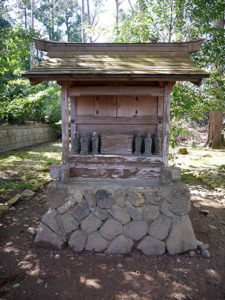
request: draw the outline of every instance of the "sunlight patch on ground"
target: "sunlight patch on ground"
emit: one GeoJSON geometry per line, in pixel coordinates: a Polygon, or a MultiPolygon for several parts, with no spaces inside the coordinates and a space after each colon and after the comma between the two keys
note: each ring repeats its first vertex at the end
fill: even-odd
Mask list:
{"type": "Polygon", "coordinates": [[[47,183],[51,181],[51,178],[49,173],[49,169],[52,164],[59,164],[61,161],[61,142],[56,142],[39,146],[35,146],[32,150],[16,151],[5,154],[0,155],[0,190],[2,198],[7,198],[8,193],[15,190],[19,189],[32,188],[33,185],[37,183],[47,183]]]}
{"type": "Polygon", "coordinates": [[[189,154],[185,155],[177,154],[178,150],[178,149],[171,150],[171,154],[175,157],[174,162],[172,159],[171,164],[174,164],[179,167],[184,168],[200,168],[216,168],[224,164],[225,164],[225,151],[221,150],[215,150],[204,148],[200,148],[186,147],[189,154]]]}
{"type": "Polygon", "coordinates": [[[99,279],[88,279],[84,276],[80,276],[80,283],[85,284],[87,287],[92,288],[98,289],[102,288],[102,286],[99,282],[99,279]]]}
{"type": "Polygon", "coordinates": [[[3,252],[8,253],[15,253],[13,254],[18,255],[20,252],[20,250],[15,247],[11,246],[7,246],[3,248],[3,252]]]}

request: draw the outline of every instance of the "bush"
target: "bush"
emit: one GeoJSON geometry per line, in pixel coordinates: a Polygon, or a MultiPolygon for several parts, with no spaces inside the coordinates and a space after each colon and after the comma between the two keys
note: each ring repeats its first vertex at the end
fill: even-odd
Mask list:
{"type": "Polygon", "coordinates": [[[23,79],[15,79],[17,80],[12,80],[7,83],[4,93],[2,93],[2,100],[0,103],[0,122],[6,122],[10,124],[23,124],[27,121],[33,121],[47,123],[54,123],[58,122],[61,118],[60,92],[60,88],[54,84],[42,84],[36,87],[30,86],[29,80],[23,79]]]}

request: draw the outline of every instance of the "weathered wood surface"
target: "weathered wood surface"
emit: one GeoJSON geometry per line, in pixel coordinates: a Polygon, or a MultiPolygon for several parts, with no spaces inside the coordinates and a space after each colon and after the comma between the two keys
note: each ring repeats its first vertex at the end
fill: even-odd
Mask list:
{"type": "Polygon", "coordinates": [[[70,154],[68,158],[68,163],[71,164],[96,164],[94,165],[103,164],[108,164],[130,166],[134,166],[136,165],[141,166],[145,166],[149,164],[156,163],[162,163],[163,159],[162,155],[141,156],[129,155],[117,155],[113,154],[109,155],[88,155],[84,156],[78,155],[74,155],[70,154]]]}
{"type": "Polygon", "coordinates": [[[170,96],[174,83],[168,83],[165,85],[164,96],[164,105],[163,114],[163,137],[162,152],[163,156],[164,164],[167,168],[168,165],[168,158],[169,144],[170,128],[169,130],[170,114],[170,96]]]}
{"type": "Polygon", "coordinates": [[[162,121],[162,117],[158,118],[153,116],[134,117],[115,117],[117,118],[109,117],[103,117],[83,116],[79,116],[77,117],[76,118],[76,123],[79,124],[100,124],[129,125],[153,125],[158,124],[159,121],[162,121]]]}
{"type": "MultiPolygon", "coordinates": [[[[140,164],[131,160],[130,163],[124,164],[121,165],[121,162],[110,161],[104,160],[106,161],[98,161],[98,163],[93,161],[84,163],[81,161],[74,163],[69,163],[67,167],[69,171],[69,178],[75,177],[80,178],[100,178],[123,179],[131,179],[140,178],[138,179],[147,178],[159,178],[161,174],[161,170],[162,166],[161,161],[154,161],[147,164],[142,161],[140,164]]],[[[59,173],[62,169],[62,165],[52,165],[50,174],[52,178],[59,178],[59,173]]],[[[87,158],[87,156],[84,157],[87,158]]]]}
{"type": "Polygon", "coordinates": [[[163,97],[158,97],[158,102],[157,100],[158,108],[158,114],[157,112],[158,116],[158,117],[160,120],[163,116],[163,97]]]}
{"type": "Polygon", "coordinates": [[[109,54],[105,55],[77,55],[72,58],[64,57],[66,58],[53,58],[47,57],[36,67],[25,74],[29,75],[35,74],[44,75],[74,75],[85,76],[90,75],[94,76],[101,75],[108,77],[115,75],[123,75],[127,76],[131,75],[135,76],[140,75],[146,75],[148,78],[150,75],[159,76],[180,75],[180,77],[187,75],[195,75],[210,76],[205,71],[198,68],[190,58],[188,53],[176,53],[176,54],[168,52],[163,54],[158,53],[143,55],[120,55],[114,56],[109,54]]]}
{"type": "Polygon", "coordinates": [[[77,117],[82,116],[95,116],[96,104],[96,96],[78,96],[80,97],[75,97],[76,101],[76,115],[77,117]]]}
{"type": "Polygon", "coordinates": [[[68,101],[68,85],[66,82],[65,85],[62,86],[61,91],[61,103],[62,121],[62,160],[63,164],[66,164],[67,162],[69,151],[69,120],[68,101]]]}
{"type": "Polygon", "coordinates": [[[168,52],[176,51],[187,52],[194,52],[199,50],[204,40],[202,39],[187,42],[175,43],[142,43],[144,44],[136,43],[131,43],[133,44],[127,43],[74,43],[56,42],[43,40],[34,38],[35,45],[39,50],[51,52],[59,52],[62,56],[65,52],[86,53],[90,53],[102,51],[111,52],[137,52],[165,51],[168,52]]]}
{"type": "Polygon", "coordinates": [[[76,101],[75,97],[70,97],[71,111],[70,125],[71,131],[71,138],[73,137],[75,132],[76,132],[76,101]]]}
{"type": "Polygon", "coordinates": [[[117,101],[116,96],[111,96],[105,95],[107,96],[97,96],[95,99],[95,111],[93,115],[101,117],[116,117],[116,113],[117,101]]]}
{"type": "Polygon", "coordinates": [[[169,74],[171,75],[162,74],[158,75],[152,74],[145,75],[141,74],[136,75],[128,74],[114,74],[110,76],[109,75],[95,74],[95,77],[91,74],[82,75],[80,74],[77,75],[73,74],[41,74],[28,72],[21,75],[24,77],[29,78],[31,85],[36,85],[44,81],[55,81],[60,82],[64,81],[70,82],[73,84],[78,82],[80,84],[90,84],[92,85],[98,83],[102,83],[104,80],[104,84],[109,83],[117,84],[118,83],[130,84],[132,82],[142,84],[149,82],[149,83],[154,82],[165,82],[177,80],[182,81],[190,81],[194,84],[199,85],[201,84],[202,78],[208,78],[210,74],[191,74],[193,75],[185,74],[181,75],[177,74],[169,74]]]}
{"type": "Polygon", "coordinates": [[[137,102],[137,114],[135,115],[142,117],[157,117],[157,97],[142,96],[138,96],[137,99],[136,104],[137,102]]]}
{"type": "MultiPolygon", "coordinates": [[[[148,116],[150,119],[157,118],[157,97],[149,96],[142,96],[138,95],[134,96],[113,96],[106,95],[102,96],[82,96],[76,97],[76,109],[77,119],[81,116],[89,116],[90,120],[95,116],[97,121],[98,117],[99,118],[109,117],[112,122],[112,117],[117,117],[122,119],[122,117],[129,117],[133,119],[133,117],[141,119],[143,117],[147,119],[148,116]]],[[[117,122],[116,118],[114,122],[117,122]]],[[[107,118],[104,119],[107,120],[107,118]]]]}
{"type": "Polygon", "coordinates": [[[101,153],[104,154],[115,153],[126,154],[130,154],[132,153],[132,149],[133,135],[131,134],[121,134],[110,132],[112,133],[105,134],[107,133],[102,133],[101,136],[101,153]]]}
{"type": "Polygon", "coordinates": [[[129,124],[129,122],[126,124],[116,124],[118,123],[112,124],[107,123],[103,124],[104,123],[98,124],[77,124],[77,130],[82,133],[88,134],[92,134],[95,130],[96,131],[100,134],[104,131],[104,132],[111,131],[119,133],[122,130],[134,134],[134,135],[138,133],[143,134],[150,132],[153,135],[156,131],[157,125],[150,122],[146,122],[149,124],[139,124],[137,123],[129,124]]]}
{"type": "Polygon", "coordinates": [[[94,166],[90,167],[90,166],[86,167],[77,165],[79,166],[70,167],[70,178],[74,177],[81,178],[100,178],[123,179],[134,179],[155,178],[159,178],[161,173],[161,169],[160,166],[144,167],[140,168],[136,167],[112,166],[107,166],[109,165],[98,167],[94,166]]]}
{"type": "Polygon", "coordinates": [[[117,95],[117,96],[121,95],[125,95],[125,96],[129,95],[133,95],[137,96],[137,95],[158,96],[163,96],[163,88],[157,87],[137,86],[84,86],[82,87],[78,87],[70,88],[69,91],[69,96],[75,96],[92,95],[90,96],[97,95],[117,95]]]}

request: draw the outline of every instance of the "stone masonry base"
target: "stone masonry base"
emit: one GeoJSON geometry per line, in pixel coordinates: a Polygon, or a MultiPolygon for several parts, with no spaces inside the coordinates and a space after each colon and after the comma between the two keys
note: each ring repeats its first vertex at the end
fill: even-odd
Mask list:
{"type": "Polygon", "coordinates": [[[152,184],[151,186],[147,180],[133,180],[79,179],[70,179],[67,184],[55,181],[48,186],[48,201],[49,209],[42,219],[35,240],[35,245],[42,247],[52,247],[61,249],[67,246],[75,252],[79,252],[83,250],[110,253],[118,253],[125,254],[130,253],[134,248],[138,249],[147,255],[162,255],[167,251],[170,255],[181,253],[196,248],[197,244],[188,214],[190,207],[190,198],[189,191],[186,185],[180,182],[165,184],[152,184]]]}

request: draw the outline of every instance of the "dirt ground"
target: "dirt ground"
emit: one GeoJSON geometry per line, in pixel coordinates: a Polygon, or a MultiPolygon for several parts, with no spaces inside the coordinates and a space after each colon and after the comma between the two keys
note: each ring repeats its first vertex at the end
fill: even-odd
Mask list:
{"type": "Polygon", "coordinates": [[[190,216],[192,221],[197,239],[209,245],[210,258],[203,258],[198,250],[180,255],[171,256],[167,254],[160,257],[148,257],[137,251],[127,256],[98,254],[83,252],[79,254],[75,254],[68,250],[59,251],[33,248],[33,242],[40,219],[47,209],[46,200],[46,187],[35,194],[32,199],[19,201],[15,206],[15,210],[5,212],[0,218],[0,300],[9,299],[16,300],[63,299],[86,300],[122,300],[173,299],[204,299],[221,300],[225,298],[225,205],[223,193],[215,191],[204,183],[189,183],[192,201],[190,216]]]}
{"type": "MultiPolygon", "coordinates": [[[[192,257],[189,253],[181,255],[170,256],[166,254],[160,257],[149,257],[137,252],[127,256],[94,254],[84,252],[78,255],[67,250],[57,251],[33,248],[34,235],[40,219],[47,209],[45,202],[46,193],[44,191],[36,194],[35,199],[19,202],[15,211],[9,211],[1,217],[0,256],[1,299],[33,299],[67,299],[86,300],[143,299],[210,299],[214,300],[225,299],[225,210],[213,196],[208,193],[208,206],[203,206],[211,212],[208,216],[199,212],[203,207],[197,208],[191,206],[191,217],[196,235],[198,239],[210,245],[209,251],[212,257],[208,259],[202,257],[197,250],[192,257]],[[207,225],[212,225],[216,228],[211,228],[207,225]]],[[[204,193],[208,191],[200,186],[192,186],[192,199],[194,196],[194,202],[205,201],[204,193]]]]}

